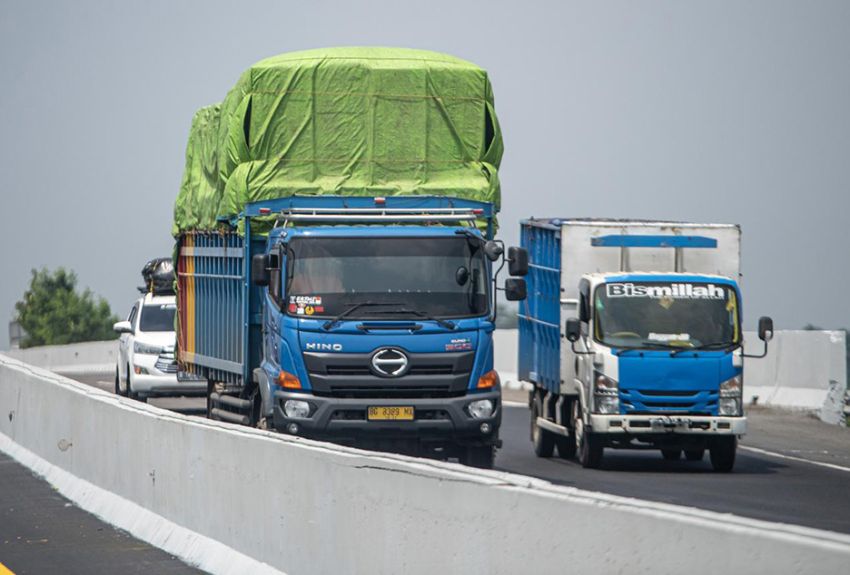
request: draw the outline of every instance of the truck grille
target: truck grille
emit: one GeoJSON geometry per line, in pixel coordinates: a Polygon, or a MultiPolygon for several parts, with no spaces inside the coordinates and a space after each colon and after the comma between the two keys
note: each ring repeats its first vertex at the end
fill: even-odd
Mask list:
{"type": "Polygon", "coordinates": [[[409,368],[403,376],[395,378],[380,377],[373,372],[370,365],[372,353],[360,354],[321,353],[305,352],[303,356],[314,395],[353,398],[418,398],[459,396],[466,393],[474,360],[474,352],[408,354],[409,368]]]}
{"type": "Polygon", "coordinates": [[[718,391],[666,390],[639,390],[621,389],[619,394],[622,414],[664,414],[687,415],[716,415],[718,406],[718,391]]]}

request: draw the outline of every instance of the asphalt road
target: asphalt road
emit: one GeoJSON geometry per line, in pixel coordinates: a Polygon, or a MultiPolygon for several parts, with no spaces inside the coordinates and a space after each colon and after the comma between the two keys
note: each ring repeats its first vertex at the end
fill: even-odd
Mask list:
{"type": "Polygon", "coordinates": [[[734,470],[728,474],[713,472],[706,453],[703,462],[665,461],[659,451],[605,450],[602,468],[596,470],[584,469],[574,460],[542,459],[535,456],[529,439],[530,413],[525,406],[510,405],[505,407],[501,433],[504,443],[496,458],[496,468],[587,490],[699,508],[753,518],[812,527],[850,534],[850,430],[824,424],[806,415],[764,410],[751,410],[748,414],[750,430],[740,445],[734,470]]]}
{"type": "MultiPolygon", "coordinates": [[[[543,459],[535,457],[529,437],[529,410],[519,402],[510,402],[505,406],[501,434],[504,444],[496,459],[496,469],[540,478],[559,484],[624,496],[694,507],[766,520],[807,526],[850,534],[850,429],[825,424],[807,415],[752,408],[748,413],[750,430],[740,445],[735,469],[731,474],[714,473],[706,455],[702,462],[664,461],[659,451],[631,451],[606,449],[602,468],[597,470],[583,469],[575,460],[543,459]]],[[[152,404],[189,414],[203,414],[204,398],[151,399],[152,404]]],[[[76,379],[111,392],[114,386],[109,377],[84,376],[76,379]]],[[[506,400],[522,400],[525,394],[518,392],[506,392],[506,400]]]]}
{"type": "Polygon", "coordinates": [[[80,509],[59,494],[45,481],[35,476],[27,469],[0,452],[0,529],[0,573],[12,572],[17,575],[62,573],[67,574],[105,575],[115,573],[180,575],[202,573],[165,552],[139,540],[80,509]]]}

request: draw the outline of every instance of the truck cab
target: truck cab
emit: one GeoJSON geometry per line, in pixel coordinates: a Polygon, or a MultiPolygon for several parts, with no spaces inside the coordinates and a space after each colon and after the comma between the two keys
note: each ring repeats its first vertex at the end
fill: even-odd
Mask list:
{"type": "Polygon", "coordinates": [[[742,401],[743,369],[740,291],[735,280],[718,276],[683,274],[633,274],[609,273],[584,275],[580,285],[579,317],[566,330],[572,343],[576,363],[575,392],[582,408],[573,421],[577,444],[589,459],[601,458],[603,447],[629,448],[642,446],[660,448],[666,459],[679,459],[683,451],[689,460],[700,460],[708,448],[714,467],[723,470],[733,465],[737,438],[747,433],[742,401]]]}
{"type": "MultiPolygon", "coordinates": [[[[500,242],[493,241],[493,206],[489,203],[441,197],[382,197],[291,197],[248,205],[242,219],[245,238],[243,261],[250,262],[250,278],[245,287],[247,327],[239,362],[232,362],[233,376],[211,369],[200,370],[210,379],[210,417],[273,429],[293,435],[381,449],[442,457],[455,457],[472,466],[491,467],[499,438],[502,405],[499,374],[493,369],[496,272],[507,261],[512,275],[523,275],[524,251],[513,247],[506,255],[500,242]],[[274,221],[265,235],[255,232],[263,221],[274,221]]],[[[525,298],[524,279],[508,278],[503,289],[509,300],[525,298]]],[[[228,366],[218,358],[208,358],[194,350],[194,365],[228,366]]],[[[186,262],[180,276],[188,279],[198,268],[186,262]]],[[[192,322],[207,321],[207,315],[195,313],[192,322]]],[[[206,252],[193,246],[193,258],[206,252]]],[[[192,286],[180,286],[189,294],[192,286]]]]}
{"type": "MultiPolygon", "coordinates": [[[[577,456],[584,467],[599,467],[605,449],[659,449],[666,460],[702,460],[707,449],[715,471],[730,471],[734,465],[738,438],[747,432],[742,400],[745,357],[763,357],[744,354],[739,276],[739,227],[726,225],[606,220],[524,221],[524,243],[531,253],[530,299],[527,313],[521,315],[521,375],[535,383],[530,399],[532,414],[532,440],[538,456],[550,456],[555,445],[563,457],[577,456]],[[563,326],[557,349],[552,350],[551,337],[541,337],[556,309],[563,326]],[[535,244],[545,240],[560,248],[554,258],[535,244]],[[556,373],[551,364],[556,354],[560,364],[556,373]]],[[[772,320],[761,318],[758,336],[766,343],[772,335],[772,320]]]]}

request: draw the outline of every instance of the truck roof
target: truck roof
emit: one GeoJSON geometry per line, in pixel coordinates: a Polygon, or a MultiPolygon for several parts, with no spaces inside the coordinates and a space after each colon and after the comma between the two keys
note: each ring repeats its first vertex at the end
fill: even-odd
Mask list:
{"type": "Polygon", "coordinates": [[[706,274],[695,272],[678,272],[656,271],[630,271],[626,272],[597,272],[585,274],[589,279],[596,279],[604,281],[612,279],[640,281],[652,281],[646,278],[657,276],[661,278],[675,280],[675,279],[690,280],[713,280],[727,282],[737,283],[735,279],[725,276],[714,274],[706,274]]]}
{"type": "Polygon", "coordinates": [[[692,228],[740,228],[740,224],[716,223],[701,223],[667,220],[600,218],[572,218],[568,217],[558,218],[536,218],[532,217],[521,221],[521,224],[544,227],[560,227],[566,224],[579,226],[612,227],[635,226],[657,227],[670,226],[692,228]]]}

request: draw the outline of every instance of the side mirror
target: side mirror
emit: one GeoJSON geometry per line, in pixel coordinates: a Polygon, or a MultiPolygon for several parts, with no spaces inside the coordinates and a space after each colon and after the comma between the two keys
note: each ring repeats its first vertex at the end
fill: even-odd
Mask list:
{"type": "Polygon", "coordinates": [[[491,261],[495,261],[499,259],[502,255],[504,250],[501,244],[492,240],[490,240],[485,243],[483,250],[486,257],[491,261]]]}
{"type": "Polygon", "coordinates": [[[758,327],[758,337],[766,343],[772,340],[774,332],[773,323],[771,318],[766,316],[762,316],[759,320],[758,327]]]}
{"type": "Polygon", "coordinates": [[[504,285],[505,296],[508,301],[521,301],[526,299],[527,295],[527,286],[524,279],[516,278],[507,278],[504,285]]]}
{"type": "Polygon", "coordinates": [[[581,334],[581,321],[577,318],[569,318],[566,322],[565,328],[566,330],[566,338],[572,343],[576,342],[580,338],[581,334]]]}
{"type": "Polygon", "coordinates": [[[525,276],[528,272],[528,252],[524,248],[516,247],[510,247],[508,250],[509,273],[513,276],[525,276]]]}
{"type": "Polygon", "coordinates": [[[254,285],[261,286],[268,286],[270,282],[269,261],[268,255],[264,254],[257,254],[252,257],[251,264],[251,280],[254,285]]]}
{"type": "Polygon", "coordinates": [[[117,333],[121,334],[128,333],[132,333],[132,326],[130,322],[125,320],[126,321],[122,321],[116,322],[113,326],[113,330],[117,333]]]}

